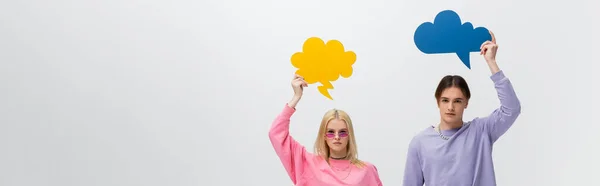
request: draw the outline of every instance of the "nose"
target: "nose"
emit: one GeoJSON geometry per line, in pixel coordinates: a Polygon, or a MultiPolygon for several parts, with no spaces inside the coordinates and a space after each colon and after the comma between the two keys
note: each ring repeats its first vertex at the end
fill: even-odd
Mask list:
{"type": "Polygon", "coordinates": [[[448,109],[450,111],[454,111],[454,104],[448,104],[447,110],[448,109]]]}

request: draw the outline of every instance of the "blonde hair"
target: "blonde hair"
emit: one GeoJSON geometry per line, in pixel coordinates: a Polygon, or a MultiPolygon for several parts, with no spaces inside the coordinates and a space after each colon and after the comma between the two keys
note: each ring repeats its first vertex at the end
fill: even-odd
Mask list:
{"type": "Polygon", "coordinates": [[[329,163],[330,153],[330,149],[325,139],[325,134],[327,130],[327,126],[330,121],[334,119],[338,119],[342,120],[346,123],[349,135],[348,136],[347,153],[345,159],[350,160],[351,163],[358,167],[362,167],[366,164],[358,159],[358,152],[352,122],[349,116],[345,111],[337,109],[331,109],[324,114],[318,133],[317,138],[315,142],[314,148],[316,154],[324,159],[329,163]]]}

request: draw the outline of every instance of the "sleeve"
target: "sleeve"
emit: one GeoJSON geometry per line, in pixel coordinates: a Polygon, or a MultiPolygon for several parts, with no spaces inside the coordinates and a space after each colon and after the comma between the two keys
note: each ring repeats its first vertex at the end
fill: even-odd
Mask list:
{"type": "Polygon", "coordinates": [[[424,184],[424,178],[422,170],[420,152],[419,154],[419,149],[418,142],[416,138],[413,138],[410,143],[408,149],[406,162],[403,179],[403,186],[423,186],[424,184]]]}
{"type": "Polygon", "coordinates": [[[377,167],[374,165],[372,165],[374,172],[375,178],[377,185],[378,186],[383,186],[382,182],[379,175],[377,167]]]}
{"type": "Polygon", "coordinates": [[[513,124],[516,120],[520,114],[521,110],[520,102],[517,96],[509,79],[504,75],[503,71],[499,71],[491,76],[491,78],[494,83],[500,103],[500,107],[496,109],[489,115],[485,117],[480,118],[482,130],[483,131],[490,136],[491,141],[494,142],[498,140],[513,124]]]}
{"type": "Polygon", "coordinates": [[[276,117],[271,126],[269,133],[269,137],[272,145],[276,153],[293,183],[296,184],[303,172],[304,168],[305,155],[307,154],[305,147],[300,144],[294,139],[290,136],[289,131],[289,126],[291,117],[295,111],[295,109],[290,107],[286,104],[282,112],[276,117]]]}

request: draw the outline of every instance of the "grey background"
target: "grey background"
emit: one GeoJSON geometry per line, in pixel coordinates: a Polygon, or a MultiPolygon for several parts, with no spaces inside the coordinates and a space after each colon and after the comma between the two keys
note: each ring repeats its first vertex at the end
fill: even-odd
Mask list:
{"type": "Polygon", "coordinates": [[[313,36],[341,41],[347,49],[356,52],[358,57],[352,78],[333,81],[332,102],[319,94],[314,84],[309,86],[292,119],[291,134],[311,150],[322,114],[332,107],[347,110],[355,122],[360,158],[375,164],[385,185],[400,185],[408,142],[420,130],[439,121],[433,93],[440,78],[447,74],[464,75],[474,94],[464,119],[487,115],[499,105],[488,68],[480,55],[472,53],[472,70],[466,69],[455,55],[424,55],[417,50],[412,39],[415,28],[424,21],[432,21],[437,12],[446,9],[456,10],[463,20],[494,30],[500,46],[497,59],[500,67],[512,81],[523,106],[523,113],[512,129],[497,142],[494,153],[498,185],[598,185],[594,168],[599,167],[598,105],[597,44],[597,3],[582,0],[570,1],[386,1],[382,0],[362,1],[278,1],[258,0],[184,1],[180,0],[162,1],[143,0],[67,1],[19,0],[0,3],[0,186],[85,186],[292,185],[270,144],[267,133],[272,121],[293,94],[289,84],[294,70],[290,62],[291,54],[301,51],[304,40],[313,36]]]}

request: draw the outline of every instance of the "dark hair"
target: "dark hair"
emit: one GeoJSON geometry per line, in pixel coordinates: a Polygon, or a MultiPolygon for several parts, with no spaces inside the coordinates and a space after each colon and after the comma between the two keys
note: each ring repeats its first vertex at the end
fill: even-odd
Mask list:
{"type": "Polygon", "coordinates": [[[445,89],[453,87],[455,87],[459,88],[467,99],[468,100],[471,96],[469,88],[467,83],[465,79],[462,77],[458,75],[448,75],[444,77],[443,77],[439,83],[435,93],[435,97],[439,102],[442,93],[445,89]]]}

